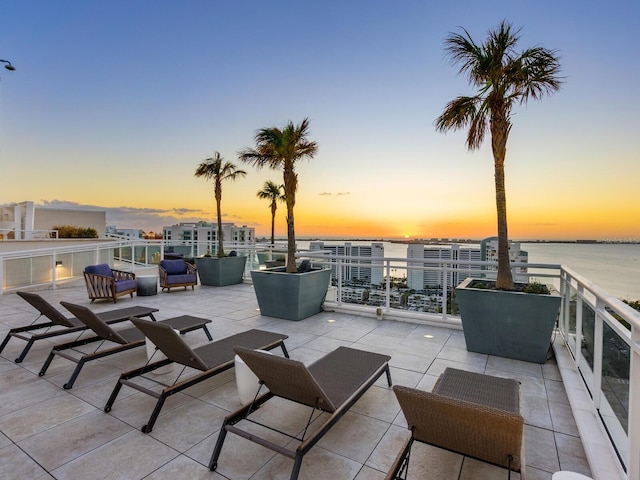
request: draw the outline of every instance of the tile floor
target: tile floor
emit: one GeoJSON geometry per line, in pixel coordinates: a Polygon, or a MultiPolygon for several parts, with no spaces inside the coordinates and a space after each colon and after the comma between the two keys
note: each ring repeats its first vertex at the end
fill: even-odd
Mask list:
{"type": "MultiPolygon", "coordinates": [[[[25,342],[13,338],[0,356],[0,478],[7,479],[288,479],[293,461],[233,435],[228,436],[215,473],[206,468],[224,416],[239,407],[233,369],[168,399],[151,434],[140,433],[156,400],[125,386],[109,414],[102,410],[120,372],[145,363],[145,348],[139,348],[86,364],[71,391],[62,389],[75,364],[57,356],[44,377],[37,375],[53,343],[46,340],[36,343],[21,365],[13,362],[25,342]]],[[[390,355],[393,383],[430,390],[439,375],[448,366],[521,380],[525,421],[526,467],[528,480],[550,480],[553,472],[564,469],[591,474],[555,360],[540,365],[467,352],[462,331],[327,311],[297,323],[260,316],[251,284],[243,284],[221,288],[205,287],[147,297],[121,298],[116,305],[102,301],[90,305],[96,311],[135,305],[158,307],[157,320],[188,314],[213,320],[209,328],[215,340],[254,327],[289,335],[286,345],[292,357],[309,363],[342,344],[390,355]]],[[[300,478],[309,480],[336,479],[374,480],[383,479],[408,432],[394,395],[383,376],[304,458],[300,478]]],[[[447,480],[484,480],[507,477],[505,470],[431,447],[415,445],[412,455],[412,478],[424,478],[423,472],[429,471],[429,478],[447,480]]],[[[3,339],[9,328],[32,322],[38,314],[16,294],[0,295],[0,334],[3,339]]],[[[307,417],[297,404],[278,409],[275,403],[265,414],[292,430],[300,429],[307,417]]],[[[89,305],[83,284],[38,293],[62,310],[59,300],[89,305]]],[[[194,347],[207,341],[201,331],[193,331],[184,338],[194,347]]],[[[56,343],[73,339],[75,334],[55,338],[56,343]]]]}

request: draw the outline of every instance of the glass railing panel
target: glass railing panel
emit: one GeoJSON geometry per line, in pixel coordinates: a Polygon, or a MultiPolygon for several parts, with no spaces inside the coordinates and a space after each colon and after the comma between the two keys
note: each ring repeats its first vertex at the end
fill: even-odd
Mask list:
{"type": "Polygon", "coordinates": [[[51,255],[44,256],[32,257],[32,283],[37,284],[48,283],[52,281],[53,277],[52,272],[52,266],[53,256],[51,255]]]}
{"type": "Polygon", "coordinates": [[[620,337],[616,331],[604,322],[603,331],[603,367],[602,390],[612,410],[620,423],[626,432],[628,421],[630,365],[630,348],[626,340],[620,337]]]}
{"type": "Polygon", "coordinates": [[[32,258],[20,258],[18,259],[9,259],[5,261],[4,266],[5,288],[17,288],[33,284],[31,271],[32,258]]]}
{"type": "Polygon", "coordinates": [[[588,365],[590,370],[593,372],[595,344],[595,313],[592,307],[585,302],[582,302],[582,337],[581,352],[588,365]]]}
{"type": "MultiPolygon", "coordinates": [[[[94,263],[95,255],[95,251],[83,251],[79,252],[73,252],[73,276],[82,276],[84,271],[85,267],[94,263]]],[[[109,263],[105,261],[100,263],[109,263]]]]}
{"type": "Polygon", "coordinates": [[[161,246],[159,245],[150,245],[147,247],[148,251],[148,261],[150,264],[159,265],[159,263],[161,259],[161,246]]]}

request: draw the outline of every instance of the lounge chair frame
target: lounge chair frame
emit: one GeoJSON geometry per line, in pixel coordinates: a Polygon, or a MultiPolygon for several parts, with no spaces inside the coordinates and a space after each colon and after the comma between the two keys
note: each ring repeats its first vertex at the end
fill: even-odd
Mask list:
{"type": "Polygon", "coordinates": [[[269,355],[262,352],[239,348],[234,349],[261,381],[270,391],[258,397],[259,389],[253,402],[226,417],[222,426],[209,463],[209,470],[216,471],[218,462],[227,432],[233,433],[294,460],[294,464],[290,479],[297,480],[304,456],[362,396],[378,379],[385,372],[388,385],[392,386],[390,371],[388,362],[392,357],[345,347],[340,347],[307,367],[300,362],[269,355]],[[277,396],[310,407],[312,411],[302,438],[294,437],[273,427],[266,427],[301,442],[295,449],[285,447],[235,426],[242,420],[252,421],[248,416],[270,399],[277,396]],[[319,410],[329,413],[328,417],[321,426],[305,438],[308,427],[313,420],[313,413],[319,410]],[[340,379],[359,376],[360,379],[352,384],[347,392],[345,383],[338,385],[340,379]]]}
{"type": "MultiPolygon", "coordinates": [[[[27,343],[22,351],[14,361],[18,364],[22,362],[33,345],[37,341],[71,333],[83,331],[87,329],[86,325],[74,317],[68,318],[42,297],[34,293],[18,291],[17,294],[35,308],[39,313],[38,317],[29,325],[20,327],[12,328],[8,333],[0,346],[0,354],[4,349],[12,337],[27,341],[27,343]],[[51,321],[36,323],[43,315],[51,321]],[[33,333],[33,331],[45,329],[44,332],[38,333],[33,333]],[[57,326],[64,327],[59,329],[51,329],[57,326]]],[[[141,306],[134,306],[98,313],[98,317],[108,324],[113,324],[129,320],[130,317],[150,317],[153,321],[157,320],[152,314],[159,309],[141,306]]]]}
{"type": "Polygon", "coordinates": [[[262,350],[272,350],[280,346],[285,357],[290,357],[283,341],[289,336],[281,334],[254,329],[224,338],[208,344],[192,349],[171,329],[166,328],[156,323],[135,319],[131,321],[165,354],[167,358],[121,374],[104,408],[104,412],[110,412],[123,384],[158,399],[148,422],[140,429],[144,433],[151,433],[166,399],[171,396],[233,367],[235,354],[233,347],[237,345],[241,345],[262,350]],[[153,380],[165,387],[159,392],[136,383],[132,379],[143,376],[147,373],[172,363],[176,363],[202,371],[179,382],[180,373],[172,385],[166,385],[153,380]],[[215,360],[209,364],[206,360],[209,352],[214,352],[215,360]]]}
{"type": "MultiPolygon", "coordinates": [[[[68,382],[63,385],[63,389],[71,389],[83,367],[86,363],[95,360],[117,353],[145,345],[145,336],[135,327],[116,331],[106,324],[93,312],[86,307],[65,302],[60,303],[69,310],[90,329],[97,335],[79,339],[74,341],[56,345],[52,349],[40,371],[38,376],[44,376],[56,354],[57,355],[77,364],[68,382]],[[100,346],[91,353],[80,352],[82,356],[78,357],[67,351],[77,352],[75,348],[96,342],[106,342],[106,340],[118,344],[112,347],[99,350],[100,346]]],[[[199,329],[203,329],[208,339],[212,338],[205,325],[212,321],[186,315],[156,322],[167,325],[183,334],[199,329]]]]}
{"type": "Polygon", "coordinates": [[[403,386],[394,386],[394,390],[411,431],[411,437],[406,440],[385,480],[407,480],[410,452],[415,441],[431,445],[507,469],[507,476],[511,479],[511,471],[519,472],[521,480],[525,478],[524,446],[523,433],[524,420],[520,412],[520,390],[518,381],[450,368],[447,368],[437,381],[431,393],[403,386]]]}

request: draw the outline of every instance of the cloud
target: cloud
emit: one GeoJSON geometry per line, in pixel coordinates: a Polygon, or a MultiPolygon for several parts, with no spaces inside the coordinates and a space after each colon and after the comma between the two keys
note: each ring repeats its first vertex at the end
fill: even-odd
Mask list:
{"type": "Polygon", "coordinates": [[[329,192],[322,192],[318,194],[321,196],[334,196],[332,195],[340,196],[349,195],[352,193],[348,192],[338,192],[334,194],[335,193],[329,192]]]}
{"type": "Polygon", "coordinates": [[[184,222],[196,222],[204,220],[213,221],[209,214],[199,209],[179,208],[162,209],[154,208],[142,208],[126,206],[112,207],[105,207],[94,205],[88,205],[70,201],[54,199],[50,201],[46,200],[41,200],[41,205],[45,207],[72,209],[93,209],[106,211],[106,219],[108,225],[113,225],[122,229],[141,229],[145,231],[153,231],[157,232],[161,231],[163,226],[167,226],[184,222]]]}

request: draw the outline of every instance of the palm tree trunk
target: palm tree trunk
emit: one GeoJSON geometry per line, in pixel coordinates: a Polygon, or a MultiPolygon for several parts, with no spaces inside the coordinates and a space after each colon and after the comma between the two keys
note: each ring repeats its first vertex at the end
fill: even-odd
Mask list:
{"type": "Polygon", "coordinates": [[[221,198],[222,194],[221,189],[221,185],[220,187],[216,184],[215,190],[215,194],[217,211],[218,250],[217,255],[219,257],[224,257],[223,238],[222,226],[221,217],[221,198]]]}
{"type": "MultiPolygon", "coordinates": [[[[286,273],[294,273],[298,270],[296,268],[295,257],[295,240],[294,219],[293,206],[287,205],[287,250],[286,273]]],[[[289,203],[287,200],[287,204],[289,203]]]]}
{"type": "Polygon", "coordinates": [[[286,273],[295,273],[297,270],[295,260],[295,251],[296,247],[294,221],[294,216],[295,196],[297,189],[297,176],[294,169],[293,161],[287,160],[283,171],[286,206],[287,206],[287,250],[286,273]]]}
{"type": "Polygon", "coordinates": [[[274,232],[275,218],[277,207],[275,198],[272,202],[271,207],[271,212],[272,216],[271,221],[271,245],[274,246],[274,232]]]}
{"type": "Polygon", "coordinates": [[[505,115],[496,114],[491,120],[492,148],[494,159],[495,181],[497,216],[498,240],[498,273],[496,283],[496,288],[504,290],[513,290],[514,286],[509,255],[509,243],[508,236],[505,180],[504,165],[506,154],[506,145],[510,127],[509,122],[505,115]]]}

